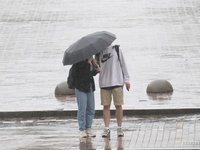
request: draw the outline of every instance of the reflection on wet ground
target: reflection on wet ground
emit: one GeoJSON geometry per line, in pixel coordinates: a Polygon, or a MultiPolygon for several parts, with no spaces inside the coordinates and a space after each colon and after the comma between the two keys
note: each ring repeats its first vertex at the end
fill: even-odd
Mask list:
{"type": "Polygon", "coordinates": [[[93,149],[99,150],[106,149],[119,149],[117,150],[128,149],[198,149],[200,146],[200,137],[199,133],[200,129],[200,114],[196,115],[160,115],[152,116],[147,115],[143,116],[124,117],[123,122],[124,137],[117,137],[117,129],[115,117],[111,118],[110,127],[111,132],[110,137],[106,138],[101,137],[104,127],[102,124],[104,118],[95,118],[93,125],[93,130],[96,134],[96,138],[79,138],[78,124],[76,119],[69,118],[65,119],[59,118],[36,118],[32,120],[17,119],[7,120],[0,120],[0,140],[1,146],[0,148],[12,150],[18,149],[22,150],[35,149],[68,149],[73,150],[82,149],[80,150],[93,149]]]}
{"type": "Polygon", "coordinates": [[[62,95],[64,96],[59,95],[55,95],[55,97],[58,101],[63,102],[73,102],[73,104],[76,100],[76,99],[75,95],[62,95]]]}
{"type": "Polygon", "coordinates": [[[171,95],[174,93],[172,92],[168,93],[147,93],[147,95],[148,95],[150,100],[171,100],[171,95]]]}
{"type": "Polygon", "coordinates": [[[79,141],[80,139],[79,149],[82,150],[86,150],[90,149],[91,150],[95,150],[94,146],[93,145],[93,141],[92,143],[93,138],[89,137],[85,138],[80,138],[79,141]]]}

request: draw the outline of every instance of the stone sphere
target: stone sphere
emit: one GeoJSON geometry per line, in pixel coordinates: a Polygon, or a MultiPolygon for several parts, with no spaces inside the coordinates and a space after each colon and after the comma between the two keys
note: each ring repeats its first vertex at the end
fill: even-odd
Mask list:
{"type": "Polygon", "coordinates": [[[75,90],[73,89],[69,89],[68,86],[67,81],[65,81],[60,83],[56,86],[55,91],[55,95],[75,95],[75,90]]]}
{"type": "Polygon", "coordinates": [[[146,92],[149,93],[162,93],[173,92],[173,88],[171,84],[166,80],[154,80],[156,81],[152,81],[147,87],[146,92]]]}

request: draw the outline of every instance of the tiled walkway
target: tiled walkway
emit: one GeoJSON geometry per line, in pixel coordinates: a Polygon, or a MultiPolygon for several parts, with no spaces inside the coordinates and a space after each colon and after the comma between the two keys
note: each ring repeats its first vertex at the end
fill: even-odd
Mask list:
{"type": "MultiPolygon", "coordinates": [[[[62,66],[62,60],[64,53],[68,46],[83,36],[101,30],[106,30],[116,34],[117,39],[113,44],[119,44],[123,51],[131,78],[131,88],[129,92],[125,91],[125,101],[124,108],[130,109],[157,108],[200,108],[200,79],[200,21],[199,0],[137,0],[133,1],[115,0],[103,0],[99,1],[89,0],[85,0],[81,4],[79,0],[50,0],[46,1],[38,0],[0,0],[0,104],[0,111],[14,111],[54,110],[73,109],[77,108],[75,100],[67,99],[64,101],[57,100],[54,95],[55,88],[60,83],[66,81],[68,73],[69,66],[62,66]],[[146,93],[146,87],[152,80],[163,79],[167,80],[172,84],[174,91],[172,95],[158,95],[153,98],[146,93]]],[[[96,102],[96,108],[101,110],[99,93],[98,75],[95,77],[96,85],[96,90],[95,94],[96,102]]]]}
{"type": "MultiPolygon", "coordinates": [[[[132,110],[157,109],[161,109],[200,108],[199,98],[200,99],[200,29],[200,4],[199,0],[137,0],[133,1],[115,0],[103,0],[99,1],[89,0],[84,0],[81,4],[79,0],[50,0],[46,1],[38,0],[0,0],[0,112],[39,111],[51,111],[74,110],[78,108],[74,97],[64,99],[56,99],[54,93],[55,87],[61,82],[66,81],[66,77],[68,73],[69,66],[62,67],[62,59],[65,49],[76,40],[87,34],[101,30],[106,30],[115,33],[117,36],[116,44],[119,44],[123,50],[131,77],[131,88],[129,92],[125,91],[125,103],[124,108],[132,110]],[[172,83],[174,90],[173,94],[169,95],[157,95],[153,98],[146,93],[146,87],[151,81],[158,79],[165,79],[172,83]]],[[[76,118],[51,118],[20,120],[21,119],[4,120],[0,120],[0,150],[36,150],[95,149],[99,150],[106,149],[123,149],[127,150],[138,149],[200,149],[200,114],[186,115],[175,116],[134,116],[124,117],[124,128],[125,136],[122,138],[117,138],[116,133],[116,124],[115,119],[111,119],[111,135],[110,139],[105,139],[101,138],[101,134],[103,127],[103,122],[102,118],[95,118],[93,127],[98,137],[95,138],[79,139],[78,134],[78,127],[76,118]]],[[[96,109],[101,110],[98,83],[98,78],[95,77],[97,90],[95,94],[96,102],[96,109]]]]}
{"type": "Polygon", "coordinates": [[[26,120],[14,119],[0,122],[0,136],[1,150],[47,150],[51,149],[52,150],[62,149],[71,150],[79,149],[83,150],[90,149],[98,149],[96,150],[109,149],[130,150],[137,149],[200,149],[200,115],[186,115],[182,116],[146,116],[124,117],[124,124],[123,122],[125,136],[122,138],[118,138],[116,132],[116,122],[114,118],[111,119],[111,134],[110,138],[102,138],[101,135],[103,128],[103,122],[102,118],[98,118],[94,119],[93,128],[96,133],[96,138],[84,138],[80,139],[78,136],[78,127],[77,120],[68,118],[67,119],[49,118],[26,120]]]}

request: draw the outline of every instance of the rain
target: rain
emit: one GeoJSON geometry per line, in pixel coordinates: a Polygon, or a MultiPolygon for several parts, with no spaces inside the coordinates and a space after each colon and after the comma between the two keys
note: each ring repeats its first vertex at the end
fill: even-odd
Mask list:
{"type": "MultiPolygon", "coordinates": [[[[71,66],[63,66],[62,63],[63,54],[69,45],[81,37],[97,31],[108,31],[114,33],[117,37],[113,44],[119,44],[123,52],[131,79],[131,87],[130,91],[125,91],[124,98],[125,100],[124,109],[165,108],[196,108],[200,107],[199,99],[200,97],[200,39],[200,2],[197,0],[137,0],[119,0],[101,1],[85,0],[81,2],[77,0],[49,0],[48,2],[41,0],[31,0],[27,1],[17,0],[0,0],[0,62],[0,111],[21,111],[44,110],[60,110],[77,109],[75,97],[63,101],[56,98],[54,94],[55,88],[58,84],[67,80],[68,71],[71,66]],[[174,92],[169,95],[159,95],[156,100],[151,98],[146,92],[146,88],[150,82],[158,79],[163,79],[168,81],[173,85],[174,92]]],[[[95,96],[96,104],[96,109],[102,109],[100,102],[100,94],[97,75],[95,78],[96,86],[95,96]]]]}

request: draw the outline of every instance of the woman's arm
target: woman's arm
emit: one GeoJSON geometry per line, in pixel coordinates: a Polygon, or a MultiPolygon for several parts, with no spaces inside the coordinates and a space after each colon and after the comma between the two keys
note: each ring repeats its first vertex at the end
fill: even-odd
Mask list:
{"type": "Polygon", "coordinates": [[[93,59],[92,62],[93,69],[92,70],[92,75],[94,76],[99,73],[101,69],[97,63],[95,59],[93,59]]]}

